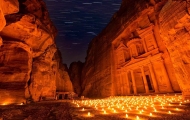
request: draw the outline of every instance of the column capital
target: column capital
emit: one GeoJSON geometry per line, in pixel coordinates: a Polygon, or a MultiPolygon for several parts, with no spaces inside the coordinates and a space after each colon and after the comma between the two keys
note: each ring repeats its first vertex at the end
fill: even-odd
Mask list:
{"type": "Polygon", "coordinates": [[[144,69],[144,66],[139,66],[140,69],[144,69]]]}
{"type": "Polygon", "coordinates": [[[146,65],[148,65],[148,67],[152,67],[152,65],[153,67],[152,62],[150,62],[146,65]]]}

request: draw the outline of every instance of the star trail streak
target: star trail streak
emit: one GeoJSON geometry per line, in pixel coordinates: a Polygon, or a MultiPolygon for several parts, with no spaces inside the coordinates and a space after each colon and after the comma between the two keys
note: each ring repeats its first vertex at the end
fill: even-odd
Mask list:
{"type": "Polygon", "coordinates": [[[80,60],[80,61],[84,62],[86,56],[86,52],[88,47],[89,42],[105,28],[108,23],[113,15],[119,8],[122,0],[45,0],[51,19],[54,23],[56,27],[58,30],[58,35],[56,39],[56,43],[62,54],[63,62],[67,64],[68,65],[72,62],[80,60]]]}

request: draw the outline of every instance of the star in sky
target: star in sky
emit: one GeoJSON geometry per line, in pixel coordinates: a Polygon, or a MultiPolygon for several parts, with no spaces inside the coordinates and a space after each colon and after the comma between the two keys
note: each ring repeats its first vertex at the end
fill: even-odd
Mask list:
{"type": "Polygon", "coordinates": [[[56,43],[58,47],[61,52],[64,64],[65,62],[68,66],[72,62],[81,60],[80,61],[84,62],[85,60],[86,55],[88,47],[88,45],[92,39],[96,36],[104,29],[111,19],[111,18],[116,11],[118,11],[122,0],[45,0],[51,19],[55,25],[58,30],[58,34],[56,39],[56,43]]]}

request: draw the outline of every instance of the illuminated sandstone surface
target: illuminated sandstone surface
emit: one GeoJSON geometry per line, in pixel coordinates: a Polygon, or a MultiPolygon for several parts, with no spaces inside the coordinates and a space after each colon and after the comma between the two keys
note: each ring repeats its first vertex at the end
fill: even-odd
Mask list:
{"type": "Polygon", "coordinates": [[[63,78],[62,75],[64,71],[59,69],[61,68],[61,64],[59,60],[59,56],[54,57],[57,50],[54,39],[57,33],[56,29],[49,18],[48,12],[45,6],[45,3],[41,0],[18,0],[0,0],[0,50],[0,103],[18,103],[25,102],[27,98],[27,100],[37,101],[41,98],[46,98],[50,97],[55,98],[56,90],[56,81],[58,76],[60,76],[58,80],[62,80],[64,84],[64,79],[66,79],[67,89],[72,91],[72,85],[69,78],[63,78]],[[6,21],[6,26],[4,25],[6,21]]]}
{"type": "MultiPolygon", "coordinates": [[[[6,24],[5,18],[4,17],[4,13],[1,6],[0,7],[0,31],[3,29],[6,24]]],[[[1,3],[2,1],[3,0],[0,1],[1,3]]]]}
{"type": "Polygon", "coordinates": [[[181,0],[173,1],[175,0],[123,0],[119,11],[115,13],[107,27],[96,37],[90,43],[85,64],[82,73],[82,95],[92,97],[102,97],[120,95],[127,95],[157,93],[170,93],[183,91],[182,92],[184,99],[189,99],[190,91],[190,73],[189,69],[190,65],[190,57],[189,53],[190,49],[189,37],[189,2],[181,0]]]}
{"type": "Polygon", "coordinates": [[[174,67],[174,72],[178,82],[180,86],[184,97],[188,99],[190,99],[190,37],[189,33],[190,29],[190,15],[189,17],[190,11],[190,3],[186,1],[169,1],[163,8],[161,11],[159,15],[160,21],[160,31],[162,39],[167,48],[168,52],[169,52],[173,67],[174,67]]]}

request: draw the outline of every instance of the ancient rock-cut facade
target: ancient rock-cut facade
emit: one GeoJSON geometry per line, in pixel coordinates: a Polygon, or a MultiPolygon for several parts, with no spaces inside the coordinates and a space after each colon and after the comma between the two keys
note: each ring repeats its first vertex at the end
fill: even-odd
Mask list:
{"type": "Polygon", "coordinates": [[[82,94],[87,96],[96,97],[105,97],[113,95],[123,95],[149,93],[161,93],[182,92],[185,99],[190,98],[190,89],[189,82],[190,78],[189,65],[190,61],[189,52],[189,20],[190,16],[189,9],[190,4],[188,0],[141,0],[137,1],[131,0],[123,0],[119,11],[115,13],[112,19],[105,29],[95,38],[90,43],[85,64],[83,70],[82,77],[83,81],[82,86],[82,94]]]}
{"type": "Polygon", "coordinates": [[[170,67],[172,63],[167,61],[167,57],[169,60],[169,56],[167,51],[166,50],[164,54],[159,48],[158,44],[159,38],[158,40],[156,39],[153,31],[154,25],[150,24],[151,25],[143,29],[137,29],[135,30],[136,34],[135,38],[130,38],[127,42],[124,37],[120,38],[118,37],[115,42],[114,40],[113,43],[113,49],[114,53],[113,54],[113,58],[115,62],[114,66],[116,70],[115,77],[116,84],[114,86],[116,90],[116,94],[119,95],[126,95],[142,93],[167,93],[180,91],[179,85],[175,82],[177,82],[175,77],[170,76],[172,73],[173,67],[170,67]]]}

